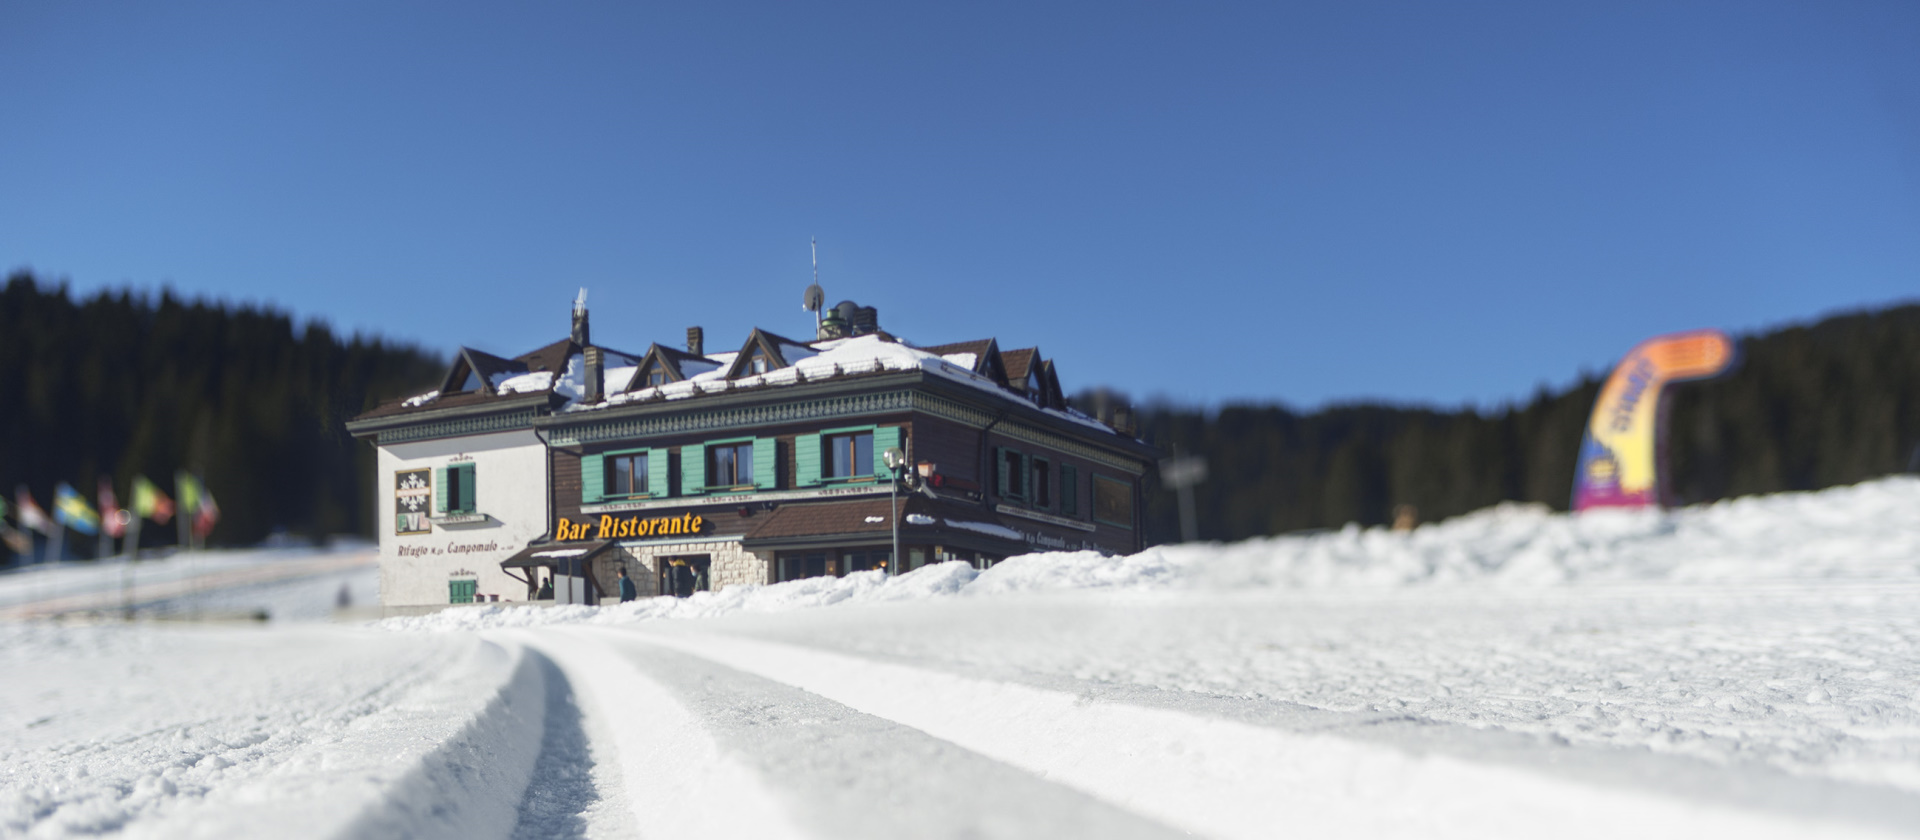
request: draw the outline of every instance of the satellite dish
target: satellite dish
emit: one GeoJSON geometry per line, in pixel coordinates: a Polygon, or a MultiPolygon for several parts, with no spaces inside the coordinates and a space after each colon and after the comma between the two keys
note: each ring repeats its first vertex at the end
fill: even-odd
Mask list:
{"type": "Polygon", "coordinates": [[[803,300],[803,309],[818,313],[824,305],[824,292],[819,284],[815,283],[808,286],[804,293],[803,300]]]}

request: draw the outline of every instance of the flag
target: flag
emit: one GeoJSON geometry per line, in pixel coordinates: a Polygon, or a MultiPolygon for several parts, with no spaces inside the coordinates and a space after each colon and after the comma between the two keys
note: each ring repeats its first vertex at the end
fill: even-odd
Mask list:
{"type": "Polygon", "coordinates": [[[176,496],[178,504],[178,512],[183,516],[190,516],[198,512],[202,487],[197,479],[190,473],[184,470],[177,470],[176,475],[176,496]]]}
{"type": "Polygon", "coordinates": [[[127,520],[120,508],[110,478],[103,475],[99,478],[97,495],[104,528],[108,536],[115,538],[124,537],[127,520]]]}
{"type": "Polygon", "coordinates": [[[51,535],[55,527],[52,521],[33,499],[25,485],[20,485],[16,491],[17,520],[22,527],[31,529],[46,535],[51,535]]]}
{"type": "Polygon", "coordinates": [[[134,515],[164,525],[170,521],[175,511],[175,502],[143,475],[136,475],[133,480],[131,493],[130,508],[134,515]]]}
{"type": "Polygon", "coordinates": [[[0,496],[0,544],[6,545],[16,554],[23,556],[30,554],[32,550],[31,540],[26,535],[4,523],[4,517],[8,509],[8,505],[4,498],[0,496]]]}
{"type": "Polygon", "coordinates": [[[199,504],[193,524],[193,530],[196,536],[203,540],[211,531],[219,519],[219,508],[210,491],[201,486],[198,490],[199,494],[199,504]]]}
{"type": "Polygon", "coordinates": [[[98,533],[100,525],[100,517],[92,508],[88,506],[85,499],[67,483],[63,482],[56,484],[54,502],[54,516],[56,521],[65,526],[86,535],[94,535],[98,533]]]}

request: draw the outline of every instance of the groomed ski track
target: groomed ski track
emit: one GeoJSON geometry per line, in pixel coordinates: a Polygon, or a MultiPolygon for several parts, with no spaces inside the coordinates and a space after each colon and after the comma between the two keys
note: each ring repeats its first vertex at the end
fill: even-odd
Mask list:
{"type": "MultiPolygon", "coordinates": [[[[1882,789],[1805,780],[1748,768],[1735,772],[1683,758],[1639,754],[1627,756],[1385,716],[1331,713],[1272,703],[1186,696],[1072,680],[1011,682],[770,640],[682,629],[570,627],[488,633],[497,644],[522,646],[549,660],[584,719],[597,789],[578,802],[590,817],[523,814],[518,836],[775,837],[1477,837],[1500,836],[1746,838],[1910,836],[1920,821],[1920,800],[1882,789]]],[[[546,787],[570,782],[535,774],[525,800],[552,799],[546,787]]]]}

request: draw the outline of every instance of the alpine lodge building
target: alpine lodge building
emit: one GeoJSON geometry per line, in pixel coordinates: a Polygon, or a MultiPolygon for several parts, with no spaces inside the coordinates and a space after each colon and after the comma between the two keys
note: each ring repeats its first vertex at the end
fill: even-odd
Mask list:
{"type": "Polygon", "coordinates": [[[390,614],[422,612],[452,604],[543,600],[595,604],[618,599],[617,571],[625,569],[643,597],[667,592],[667,569],[677,560],[692,568],[698,590],[876,570],[908,571],[935,562],[962,561],[983,569],[1009,556],[1043,550],[1089,550],[1117,554],[1140,551],[1144,479],[1155,450],[1134,438],[1126,409],[1101,409],[1097,418],[1066,405],[1054,363],[1034,349],[1003,350],[991,339],[918,347],[879,328],[876,310],[844,301],[818,318],[816,334],[804,342],[755,328],[739,346],[709,353],[700,327],[689,328],[684,348],[654,344],[632,353],[592,343],[586,307],[576,302],[569,337],[510,359],[462,347],[438,390],[376,407],[348,422],[348,431],[377,450],[382,602],[390,614]],[[901,557],[891,556],[896,527],[901,557]]]}

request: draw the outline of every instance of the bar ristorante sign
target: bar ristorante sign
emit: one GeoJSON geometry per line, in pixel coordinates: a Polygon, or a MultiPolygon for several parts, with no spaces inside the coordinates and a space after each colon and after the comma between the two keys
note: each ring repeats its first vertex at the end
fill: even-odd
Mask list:
{"type": "Polygon", "coordinates": [[[643,517],[639,516],[619,517],[608,515],[599,516],[597,522],[592,520],[576,522],[566,518],[560,519],[556,530],[560,541],[699,534],[707,522],[702,516],[687,513],[676,517],[643,517]]]}

